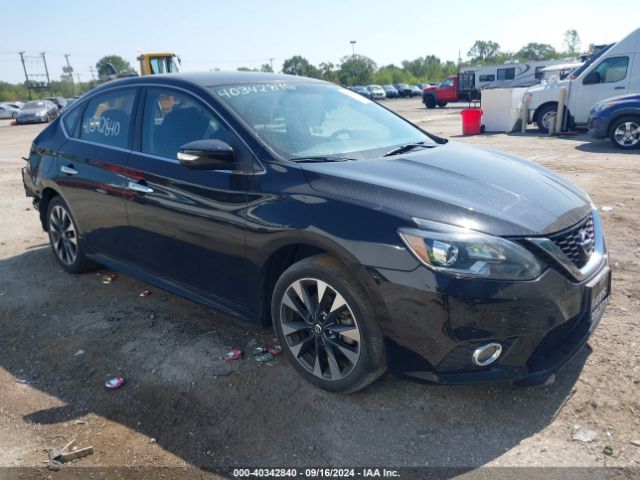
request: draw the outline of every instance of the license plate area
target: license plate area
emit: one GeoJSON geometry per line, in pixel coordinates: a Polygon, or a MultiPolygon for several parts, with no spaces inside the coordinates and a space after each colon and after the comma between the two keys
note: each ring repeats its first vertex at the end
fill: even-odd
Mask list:
{"type": "Polygon", "coordinates": [[[611,286],[611,271],[609,267],[603,273],[591,281],[586,285],[588,306],[589,305],[590,329],[593,329],[599,322],[609,301],[611,286]]]}

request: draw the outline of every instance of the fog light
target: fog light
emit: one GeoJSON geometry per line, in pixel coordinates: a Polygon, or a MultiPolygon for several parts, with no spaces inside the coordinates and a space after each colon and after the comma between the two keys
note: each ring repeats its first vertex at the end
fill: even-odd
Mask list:
{"type": "Polygon", "coordinates": [[[502,350],[502,346],[498,343],[492,342],[493,343],[488,343],[481,346],[476,349],[473,354],[473,364],[480,366],[487,366],[495,362],[501,354],[502,350]]]}

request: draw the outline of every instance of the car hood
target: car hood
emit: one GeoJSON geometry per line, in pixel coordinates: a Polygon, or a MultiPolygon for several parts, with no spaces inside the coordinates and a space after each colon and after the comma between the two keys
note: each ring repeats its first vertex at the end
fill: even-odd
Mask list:
{"type": "Polygon", "coordinates": [[[450,142],[443,145],[406,154],[367,160],[348,161],[336,163],[309,163],[301,165],[311,187],[316,191],[395,212],[407,216],[467,227],[494,235],[507,236],[538,236],[557,232],[575,224],[585,217],[591,209],[589,198],[582,190],[545,168],[517,157],[502,152],[450,142]]]}
{"type": "Polygon", "coordinates": [[[640,102],[640,94],[626,94],[621,96],[610,97],[602,100],[596,103],[595,105],[611,103],[622,104],[629,102],[636,103],[640,102]]]}
{"type": "Polygon", "coordinates": [[[545,91],[549,90],[553,90],[561,87],[568,88],[570,84],[570,80],[567,79],[554,82],[550,82],[543,84],[536,85],[531,87],[526,90],[526,93],[532,93],[545,91]]]}

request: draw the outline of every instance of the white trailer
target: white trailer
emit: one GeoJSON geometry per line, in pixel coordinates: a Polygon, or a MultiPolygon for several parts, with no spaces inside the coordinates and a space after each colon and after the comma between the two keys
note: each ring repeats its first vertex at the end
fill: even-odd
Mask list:
{"type": "Polygon", "coordinates": [[[562,64],[566,64],[568,60],[564,60],[556,60],[540,61],[525,63],[520,63],[517,61],[508,61],[503,64],[478,66],[474,67],[464,67],[460,69],[460,73],[475,73],[475,89],[528,87],[539,84],[544,75],[543,69],[555,65],[562,64]]]}

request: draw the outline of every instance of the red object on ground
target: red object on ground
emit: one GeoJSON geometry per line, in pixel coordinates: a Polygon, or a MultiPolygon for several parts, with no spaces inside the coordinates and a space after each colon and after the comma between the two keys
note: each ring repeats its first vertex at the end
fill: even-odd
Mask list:
{"type": "Polygon", "coordinates": [[[117,389],[121,387],[125,382],[125,379],[121,376],[117,376],[108,380],[105,384],[105,388],[110,389],[117,389]]]}
{"type": "Polygon", "coordinates": [[[10,126],[15,126],[17,125],[17,121],[16,119],[12,119],[10,122],[10,126]]]}
{"type": "Polygon", "coordinates": [[[468,108],[461,111],[462,119],[462,132],[464,136],[472,135],[476,135],[481,133],[481,119],[483,112],[481,109],[475,108],[468,108]]]}
{"type": "Polygon", "coordinates": [[[241,358],[242,354],[242,350],[238,348],[234,348],[225,354],[224,359],[227,361],[232,361],[241,358]]]}

